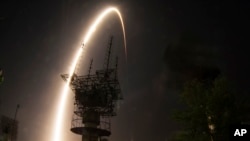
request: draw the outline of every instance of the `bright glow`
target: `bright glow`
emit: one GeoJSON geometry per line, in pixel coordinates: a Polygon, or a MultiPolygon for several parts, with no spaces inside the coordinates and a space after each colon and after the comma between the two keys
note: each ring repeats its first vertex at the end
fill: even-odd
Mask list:
{"type": "Polygon", "coordinates": [[[66,100],[69,88],[69,84],[72,76],[73,75],[76,68],[76,66],[83,51],[83,47],[85,47],[87,43],[91,38],[93,34],[98,26],[109,13],[114,12],[118,15],[122,26],[124,41],[124,46],[126,59],[127,61],[127,52],[126,41],[125,30],[123,20],[121,15],[118,9],[114,7],[110,7],[110,8],[105,9],[96,19],[89,29],[85,37],[81,46],[76,54],[74,59],[72,62],[72,66],[70,67],[69,78],[64,87],[63,88],[61,98],[59,101],[58,106],[58,111],[55,120],[54,134],[53,141],[62,141],[61,136],[62,120],[63,122],[64,111],[66,103],[66,100]]]}

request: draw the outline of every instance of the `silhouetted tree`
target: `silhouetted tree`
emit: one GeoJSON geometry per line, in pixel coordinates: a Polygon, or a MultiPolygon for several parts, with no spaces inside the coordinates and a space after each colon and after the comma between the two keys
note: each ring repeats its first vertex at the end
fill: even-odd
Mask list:
{"type": "MultiPolygon", "coordinates": [[[[178,141],[178,140],[193,141],[215,141],[228,140],[229,134],[229,126],[232,124],[237,124],[248,121],[249,117],[249,113],[248,112],[249,108],[249,104],[245,101],[237,96],[237,94],[227,79],[223,76],[217,76],[214,80],[208,79],[195,79],[189,82],[187,82],[181,94],[181,100],[186,106],[184,110],[178,111],[173,117],[183,125],[183,131],[174,135],[173,140],[178,141]]],[[[208,78],[212,76],[210,75],[208,78]]]]}

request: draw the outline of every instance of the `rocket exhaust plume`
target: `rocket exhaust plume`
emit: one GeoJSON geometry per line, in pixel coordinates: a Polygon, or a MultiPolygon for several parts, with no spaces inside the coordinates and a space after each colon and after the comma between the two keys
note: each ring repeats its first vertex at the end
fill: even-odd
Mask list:
{"type": "Polygon", "coordinates": [[[53,136],[52,141],[62,141],[61,136],[62,120],[63,122],[64,111],[66,103],[67,93],[68,95],[69,86],[71,78],[74,73],[76,66],[80,57],[82,53],[84,48],[89,41],[96,30],[100,24],[110,13],[115,12],[119,18],[121,23],[123,34],[124,45],[126,61],[127,59],[127,54],[126,41],[125,30],[123,20],[121,14],[118,9],[114,7],[110,7],[110,8],[105,9],[96,19],[89,29],[88,30],[81,45],[74,58],[71,65],[69,74],[69,78],[64,87],[63,88],[61,96],[59,100],[58,107],[56,115],[54,128],[54,132],[53,136]]]}

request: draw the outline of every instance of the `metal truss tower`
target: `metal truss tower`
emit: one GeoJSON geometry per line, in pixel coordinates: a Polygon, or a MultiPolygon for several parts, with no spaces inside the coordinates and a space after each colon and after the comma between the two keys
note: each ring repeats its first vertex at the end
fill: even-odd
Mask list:
{"type": "MultiPolygon", "coordinates": [[[[96,70],[95,74],[91,74],[92,65],[93,63],[93,58],[91,61],[88,74],[87,75],[79,76],[75,73],[71,78],[70,86],[73,92],[75,93],[74,112],[71,124],[71,131],[76,134],[82,135],[82,141],[97,141],[104,140],[104,137],[107,137],[111,135],[111,118],[116,115],[116,105],[118,100],[122,100],[121,91],[117,76],[118,59],[116,58],[115,66],[110,68],[110,60],[113,37],[111,37],[107,50],[107,53],[105,59],[104,68],[100,70],[96,70]]],[[[64,74],[60,76],[66,81],[70,78],[68,74],[64,74]]]]}

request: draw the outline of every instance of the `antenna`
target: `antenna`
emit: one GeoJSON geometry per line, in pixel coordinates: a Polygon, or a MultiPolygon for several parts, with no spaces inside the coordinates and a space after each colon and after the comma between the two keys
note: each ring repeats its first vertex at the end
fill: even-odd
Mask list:
{"type": "Polygon", "coordinates": [[[117,80],[117,76],[118,64],[118,56],[116,56],[115,65],[115,80],[117,80]]]}
{"type": "Polygon", "coordinates": [[[110,40],[108,44],[106,56],[105,61],[106,64],[104,64],[104,67],[106,65],[106,69],[107,71],[109,67],[110,57],[111,53],[111,49],[113,40],[113,35],[112,37],[111,35],[110,40]]]}
{"type": "Polygon", "coordinates": [[[15,128],[16,125],[17,127],[17,123],[16,119],[18,111],[20,107],[20,106],[18,103],[16,109],[15,114],[13,120],[13,124],[12,122],[10,129],[11,127],[11,141],[14,141],[17,135],[16,136],[17,132],[16,134],[17,131],[15,131],[16,126],[15,128]]]}
{"type": "Polygon", "coordinates": [[[17,105],[14,117],[14,122],[16,120],[17,114],[20,107],[20,105],[18,103],[17,105]]]}
{"type": "Polygon", "coordinates": [[[90,64],[88,74],[88,76],[90,76],[92,67],[93,62],[93,58],[92,57],[90,64]]]}

